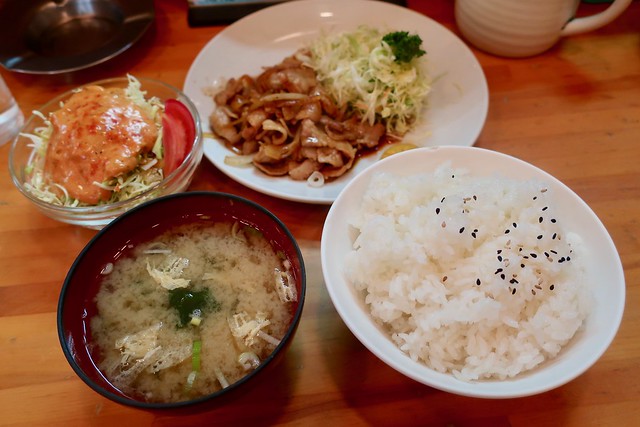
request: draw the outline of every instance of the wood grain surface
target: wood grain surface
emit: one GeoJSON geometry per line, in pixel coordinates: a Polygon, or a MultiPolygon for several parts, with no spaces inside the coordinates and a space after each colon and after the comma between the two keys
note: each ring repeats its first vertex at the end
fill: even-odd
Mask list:
{"type": "MultiPolygon", "coordinates": [[[[640,2],[635,1],[622,16],[601,30],[564,39],[548,52],[528,59],[505,59],[474,51],[485,72],[491,94],[487,122],[475,146],[510,154],[538,166],[564,182],[589,204],[609,230],[622,258],[627,286],[626,309],[620,329],[610,348],[592,368],[565,386],[536,396],[506,400],[486,400],[457,396],[424,386],[397,373],[366,350],[344,325],[330,301],[321,274],[319,250],[322,227],[329,207],[284,201],[255,192],[229,179],[204,158],[190,189],[232,192],[256,201],[283,219],[302,246],[308,270],[308,293],[301,325],[286,358],[266,375],[261,376],[242,394],[221,404],[180,412],[148,412],[115,404],[91,390],[72,371],[62,353],[56,333],[56,305],[62,283],[72,261],[96,232],[56,222],[40,214],[13,186],[7,168],[9,145],[0,146],[0,160],[5,172],[0,175],[0,426],[63,426],[303,425],[565,426],[632,426],[640,420],[640,141],[640,2]]],[[[102,66],[63,75],[26,75],[0,70],[25,114],[69,88],[95,80],[128,73],[162,80],[181,88],[190,65],[204,45],[225,27],[188,27],[186,0],[157,0],[157,19],[152,29],[133,47],[102,66]]],[[[453,0],[408,1],[411,8],[434,19],[459,35],[453,19],[453,0]]],[[[580,9],[585,14],[600,10],[605,6],[593,3],[580,9]]]]}

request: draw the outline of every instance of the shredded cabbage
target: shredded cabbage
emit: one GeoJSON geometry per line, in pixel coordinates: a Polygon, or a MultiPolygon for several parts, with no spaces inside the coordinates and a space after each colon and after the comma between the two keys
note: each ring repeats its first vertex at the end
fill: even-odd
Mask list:
{"type": "Polygon", "coordinates": [[[362,115],[362,120],[374,125],[376,118],[386,124],[388,134],[400,136],[404,135],[418,119],[426,103],[426,98],[431,88],[430,79],[421,68],[421,58],[415,58],[409,62],[398,62],[391,48],[383,39],[384,35],[378,29],[366,26],[359,26],[355,31],[335,34],[325,34],[317,38],[309,47],[310,56],[306,60],[315,71],[321,84],[340,106],[347,105],[362,115]]]}
{"type": "MultiPolygon", "coordinates": [[[[156,97],[146,98],[146,92],[141,89],[141,83],[133,76],[127,75],[129,83],[125,91],[126,97],[146,111],[159,128],[158,137],[152,151],[153,155],[146,154],[138,157],[138,166],[128,174],[114,178],[105,182],[93,182],[98,186],[112,192],[109,200],[100,202],[99,205],[108,204],[132,198],[148,190],[162,181],[164,177],[162,169],[157,167],[158,159],[163,158],[161,115],[165,105],[156,97]]],[[[69,207],[90,206],[70,197],[64,186],[49,181],[44,174],[44,167],[48,142],[53,132],[53,126],[50,119],[37,110],[32,112],[43,120],[43,125],[35,129],[33,133],[21,133],[20,136],[30,139],[29,145],[32,150],[25,169],[26,180],[25,188],[37,198],[51,204],[69,207]]]]}

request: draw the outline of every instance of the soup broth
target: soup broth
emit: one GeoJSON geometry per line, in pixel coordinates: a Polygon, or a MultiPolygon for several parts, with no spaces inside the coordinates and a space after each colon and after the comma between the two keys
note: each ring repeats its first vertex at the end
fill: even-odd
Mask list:
{"type": "Polygon", "coordinates": [[[181,226],[132,249],[132,256],[123,257],[104,271],[104,280],[96,297],[97,315],[91,320],[91,332],[97,348],[98,365],[110,382],[124,393],[149,402],[177,402],[212,393],[241,379],[268,357],[284,336],[292,319],[292,305],[297,299],[296,289],[287,264],[259,231],[236,222],[181,226]]]}

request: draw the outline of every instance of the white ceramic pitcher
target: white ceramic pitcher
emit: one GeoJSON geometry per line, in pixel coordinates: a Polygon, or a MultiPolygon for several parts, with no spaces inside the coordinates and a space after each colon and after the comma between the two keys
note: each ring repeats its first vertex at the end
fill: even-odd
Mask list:
{"type": "Polygon", "coordinates": [[[607,9],[595,15],[573,19],[580,0],[455,0],[455,20],[463,36],[476,47],[493,54],[510,57],[525,57],[541,53],[552,47],[561,37],[587,32],[606,25],[621,14],[632,0],[614,0],[607,9]]]}

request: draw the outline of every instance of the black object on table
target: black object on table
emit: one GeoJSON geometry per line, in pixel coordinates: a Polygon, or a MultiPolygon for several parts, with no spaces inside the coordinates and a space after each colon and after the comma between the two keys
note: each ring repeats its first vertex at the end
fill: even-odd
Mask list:
{"type": "MultiPolygon", "coordinates": [[[[256,11],[265,7],[283,3],[291,0],[188,0],[188,24],[193,27],[199,26],[220,25],[228,24],[256,11]]],[[[406,0],[384,0],[390,3],[406,6],[406,0]]]]}

